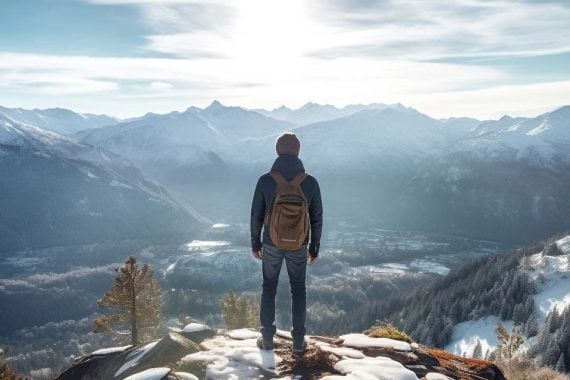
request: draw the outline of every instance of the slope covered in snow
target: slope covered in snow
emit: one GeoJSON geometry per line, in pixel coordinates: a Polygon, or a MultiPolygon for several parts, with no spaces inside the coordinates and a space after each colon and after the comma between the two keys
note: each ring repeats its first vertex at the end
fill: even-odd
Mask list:
{"type": "Polygon", "coordinates": [[[177,200],[163,187],[151,181],[127,160],[110,152],[76,140],[31,126],[19,124],[0,114],[0,175],[3,179],[0,183],[0,207],[3,211],[0,215],[0,239],[3,243],[0,250],[9,251],[24,249],[117,240],[184,233],[200,227],[204,219],[188,205],[177,200]]]}
{"type": "Polygon", "coordinates": [[[543,319],[555,308],[561,312],[570,305],[570,235],[553,242],[559,248],[556,255],[549,254],[547,250],[530,256],[523,269],[527,272],[536,285],[537,293],[533,296],[540,317],[543,319]]]}
{"type": "Polygon", "coordinates": [[[62,134],[72,134],[84,129],[95,128],[116,124],[120,122],[120,119],[105,115],[83,114],[77,113],[70,110],[61,108],[39,109],[28,110],[20,108],[9,108],[0,106],[0,113],[10,118],[18,123],[32,125],[45,130],[56,132],[62,134]]]}

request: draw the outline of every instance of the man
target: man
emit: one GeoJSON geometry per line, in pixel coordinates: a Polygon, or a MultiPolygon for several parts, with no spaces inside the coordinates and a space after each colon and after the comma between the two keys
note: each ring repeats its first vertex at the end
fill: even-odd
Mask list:
{"type": "Polygon", "coordinates": [[[279,276],[283,260],[285,261],[289,278],[292,300],[292,322],[293,354],[301,356],[305,349],[306,289],[305,282],[307,262],[312,265],[318,257],[322,227],[323,210],[319,185],[315,178],[306,174],[302,161],[298,157],[300,149],[300,141],[294,133],[287,132],[278,137],[276,144],[277,157],[269,173],[262,175],[258,180],[253,199],[251,213],[251,236],[252,254],[257,259],[262,260],[263,282],[260,310],[260,317],[262,337],[258,341],[258,347],[265,350],[273,350],[273,338],[276,331],[275,320],[275,299],[279,276]],[[276,209],[273,200],[281,195],[275,193],[284,186],[292,192],[296,188],[305,205],[299,223],[304,223],[308,212],[308,226],[288,226],[290,231],[308,231],[302,236],[296,236],[292,239],[283,239],[288,249],[278,248],[284,244],[272,241],[277,235],[277,224],[282,223],[279,219],[272,218],[271,212],[276,209]],[[287,243],[298,239],[298,247],[287,243]]]}

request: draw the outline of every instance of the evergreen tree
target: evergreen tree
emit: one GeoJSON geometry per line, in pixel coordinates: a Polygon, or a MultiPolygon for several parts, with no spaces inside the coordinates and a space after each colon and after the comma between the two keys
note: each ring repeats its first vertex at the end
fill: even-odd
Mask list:
{"type": "Polygon", "coordinates": [[[17,374],[6,364],[1,362],[4,360],[1,360],[3,356],[4,356],[6,352],[2,349],[0,349],[0,375],[0,379],[5,380],[18,380],[19,378],[17,374]]]}
{"type": "Polygon", "coordinates": [[[244,328],[248,327],[257,328],[259,318],[258,311],[258,306],[253,297],[246,295],[240,295],[234,292],[229,292],[224,295],[221,304],[222,314],[225,324],[228,329],[244,328]]]}
{"type": "Polygon", "coordinates": [[[566,366],[564,358],[564,355],[561,353],[557,362],[555,368],[558,372],[565,373],[566,371],[566,366]]]}
{"type": "Polygon", "coordinates": [[[111,288],[97,303],[101,306],[112,310],[113,314],[99,317],[94,322],[93,331],[99,333],[111,333],[117,336],[119,341],[124,341],[124,337],[130,337],[131,344],[136,345],[142,342],[147,341],[155,337],[159,326],[161,317],[162,293],[158,282],[154,276],[152,269],[146,264],[141,268],[134,257],[129,257],[122,267],[116,269],[117,275],[111,288]]]}
{"type": "Polygon", "coordinates": [[[477,359],[482,359],[483,354],[482,353],[482,347],[481,343],[479,339],[477,339],[477,342],[475,346],[473,351],[472,358],[477,359]]]}

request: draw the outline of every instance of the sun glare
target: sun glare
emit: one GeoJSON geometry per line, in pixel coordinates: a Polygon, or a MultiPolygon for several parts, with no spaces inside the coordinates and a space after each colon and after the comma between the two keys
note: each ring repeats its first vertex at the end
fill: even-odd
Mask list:
{"type": "Polygon", "coordinates": [[[238,14],[235,30],[232,40],[233,57],[239,71],[243,73],[252,74],[259,78],[267,75],[271,75],[277,71],[285,73],[295,71],[300,68],[300,61],[310,41],[307,37],[315,28],[311,23],[306,10],[304,0],[292,0],[285,2],[272,2],[264,0],[249,0],[239,2],[236,6],[238,14]]]}

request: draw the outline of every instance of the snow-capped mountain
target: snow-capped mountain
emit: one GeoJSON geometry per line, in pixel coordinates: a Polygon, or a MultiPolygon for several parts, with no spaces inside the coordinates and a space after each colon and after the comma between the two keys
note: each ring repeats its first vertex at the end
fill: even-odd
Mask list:
{"type": "Polygon", "coordinates": [[[132,121],[98,129],[82,131],[75,136],[81,140],[119,154],[129,159],[155,179],[178,191],[181,196],[191,200],[194,196],[199,197],[198,202],[205,212],[215,212],[220,199],[226,198],[233,189],[227,184],[234,176],[239,177],[241,169],[233,167],[233,163],[225,161],[221,156],[232,145],[251,138],[273,135],[292,128],[292,124],[272,119],[255,112],[236,107],[226,107],[215,100],[210,106],[204,109],[192,107],[183,112],[173,112],[163,115],[151,114],[132,121]],[[213,194],[220,191],[224,192],[224,196],[215,197],[213,194]]]}
{"type": "Polygon", "coordinates": [[[18,124],[4,116],[0,116],[0,175],[2,179],[0,186],[0,207],[3,211],[0,216],[1,251],[9,251],[58,245],[82,244],[95,242],[187,233],[200,228],[203,218],[189,206],[176,200],[161,186],[145,178],[138,169],[114,154],[54,133],[18,124]]]}
{"type": "Polygon", "coordinates": [[[496,121],[484,121],[471,130],[455,147],[455,151],[476,155],[481,158],[496,158],[500,160],[512,159],[533,161],[540,165],[560,160],[570,163],[570,157],[568,153],[570,148],[570,106],[566,106],[533,118],[515,118],[504,116],[496,121]]]}
{"type": "Polygon", "coordinates": [[[83,114],[74,112],[70,110],[61,108],[39,109],[28,110],[20,108],[9,108],[0,106],[0,113],[20,124],[28,125],[32,125],[46,130],[69,135],[84,129],[96,128],[116,124],[122,120],[109,116],[105,115],[83,114]]]}
{"type": "Polygon", "coordinates": [[[379,110],[387,108],[401,109],[406,108],[399,103],[390,105],[376,103],[363,105],[359,104],[348,105],[342,108],[338,108],[332,105],[322,105],[310,102],[295,110],[282,106],[273,110],[253,109],[257,112],[269,117],[279,120],[287,121],[299,126],[331,120],[347,116],[363,110],[370,110],[374,109],[379,110]]]}

